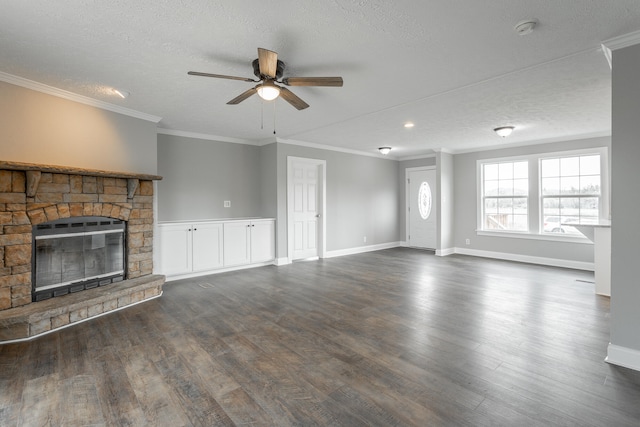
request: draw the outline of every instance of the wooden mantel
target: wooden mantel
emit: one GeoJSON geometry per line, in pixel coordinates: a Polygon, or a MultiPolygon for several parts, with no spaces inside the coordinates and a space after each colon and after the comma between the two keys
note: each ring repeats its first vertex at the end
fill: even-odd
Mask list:
{"type": "Polygon", "coordinates": [[[38,171],[48,173],[62,173],[87,176],[91,176],[115,178],[147,180],[162,180],[162,177],[157,175],[109,171],[82,168],[56,165],[48,165],[25,163],[0,160],[0,170],[33,171],[38,171]]]}

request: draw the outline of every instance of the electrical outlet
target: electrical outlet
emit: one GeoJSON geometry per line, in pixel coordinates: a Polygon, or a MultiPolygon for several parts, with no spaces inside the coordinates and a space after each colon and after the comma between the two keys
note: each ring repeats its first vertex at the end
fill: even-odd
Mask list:
{"type": "Polygon", "coordinates": [[[470,245],[470,239],[466,239],[465,243],[467,244],[465,245],[470,245]]]}
{"type": "Polygon", "coordinates": [[[364,243],[368,242],[367,241],[367,237],[365,235],[363,239],[364,243]]]}
{"type": "Polygon", "coordinates": [[[229,201],[224,201],[224,208],[230,208],[231,204],[231,202],[229,201]]]}

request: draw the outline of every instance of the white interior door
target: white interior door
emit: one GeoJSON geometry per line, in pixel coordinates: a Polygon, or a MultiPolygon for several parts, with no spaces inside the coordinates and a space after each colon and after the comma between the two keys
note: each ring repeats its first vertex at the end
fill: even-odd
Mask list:
{"type": "Polygon", "coordinates": [[[322,173],[324,162],[311,159],[290,158],[288,177],[289,255],[291,260],[295,260],[316,257],[320,257],[321,236],[323,232],[323,204],[322,191],[324,184],[322,173]]]}
{"type": "Polygon", "coordinates": [[[407,204],[408,214],[408,222],[407,229],[408,231],[407,242],[409,246],[430,249],[436,249],[437,239],[437,222],[436,218],[437,206],[436,181],[436,173],[435,169],[428,169],[426,170],[418,170],[408,171],[407,175],[408,179],[407,204]]]}

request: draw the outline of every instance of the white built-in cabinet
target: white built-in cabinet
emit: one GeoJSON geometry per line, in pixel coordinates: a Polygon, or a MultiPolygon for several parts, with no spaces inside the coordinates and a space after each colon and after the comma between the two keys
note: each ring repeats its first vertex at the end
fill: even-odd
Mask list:
{"type": "Polygon", "coordinates": [[[187,223],[159,223],[160,255],[160,271],[167,276],[187,275],[224,268],[266,263],[275,260],[275,221],[271,219],[244,220],[212,221],[187,223]]]}
{"type": "Polygon", "coordinates": [[[224,224],[224,266],[228,267],[253,263],[260,263],[273,260],[275,257],[275,233],[273,221],[267,220],[252,220],[227,223],[224,224]]]}

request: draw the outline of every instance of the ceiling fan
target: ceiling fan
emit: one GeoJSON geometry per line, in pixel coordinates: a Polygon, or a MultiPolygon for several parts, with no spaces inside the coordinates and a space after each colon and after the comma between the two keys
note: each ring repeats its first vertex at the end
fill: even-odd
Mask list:
{"type": "Polygon", "coordinates": [[[249,82],[258,82],[259,84],[226,103],[232,105],[238,104],[256,93],[262,98],[266,100],[272,100],[280,96],[298,110],[302,110],[310,106],[307,103],[285,87],[278,85],[281,84],[288,86],[326,86],[339,87],[343,86],[343,81],[342,77],[288,77],[282,78],[285,65],[281,60],[278,60],[276,52],[261,48],[258,48],[258,58],[252,62],[253,70],[255,75],[259,80],[248,78],[207,73],[192,71],[187,72],[190,75],[238,80],[249,82]]]}

